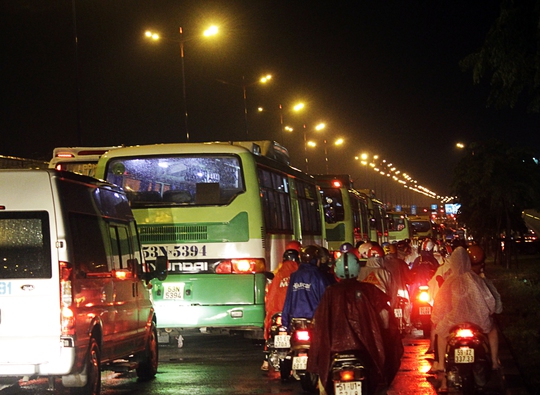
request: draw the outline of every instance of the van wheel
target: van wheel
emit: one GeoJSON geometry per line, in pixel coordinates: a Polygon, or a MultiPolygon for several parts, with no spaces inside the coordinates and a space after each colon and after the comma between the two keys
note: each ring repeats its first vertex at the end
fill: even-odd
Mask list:
{"type": "Polygon", "coordinates": [[[91,336],[89,349],[87,355],[85,366],[87,378],[87,382],[85,386],[79,388],[75,387],[70,389],[70,393],[76,395],[99,395],[101,387],[101,362],[99,345],[95,339],[91,336]]]}
{"type": "Polygon", "coordinates": [[[148,380],[153,378],[157,375],[158,361],[158,343],[157,330],[154,322],[150,329],[150,334],[147,341],[146,349],[136,370],[137,375],[140,379],[144,380],[148,380]]]}

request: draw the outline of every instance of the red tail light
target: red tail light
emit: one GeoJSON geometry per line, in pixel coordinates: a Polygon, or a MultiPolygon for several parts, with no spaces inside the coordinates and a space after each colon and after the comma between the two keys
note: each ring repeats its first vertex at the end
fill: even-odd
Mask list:
{"type": "Polygon", "coordinates": [[[456,336],[462,338],[470,338],[474,337],[474,334],[472,330],[470,329],[462,328],[464,329],[460,329],[456,332],[456,336]]]}
{"type": "Polygon", "coordinates": [[[61,313],[61,329],[62,335],[66,336],[75,335],[75,316],[71,307],[73,299],[71,278],[72,274],[72,268],[70,264],[66,262],[59,262],[61,281],[60,279],[61,313]]]}
{"type": "Polygon", "coordinates": [[[310,341],[310,335],[309,331],[305,330],[298,330],[295,332],[295,336],[298,341],[310,341]]]}
{"type": "Polygon", "coordinates": [[[266,269],[266,267],[264,259],[251,259],[239,259],[225,260],[220,263],[216,268],[216,274],[244,274],[263,273],[266,269]]]}
{"type": "Polygon", "coordinates": [[[418,300],[422,302],[428,302],[430,298],[428,292],[426,291],[421,291],[418,295],[418,300]]]}
{"type": "Polygon", "coordinates": [[[281,326],[282,324],[282,318],[283,317],[279,316],[277,317],[276,318],[276,325],[281,326]]]}
{"type": "Polygon", "coordinates": [[[354,372],[353,370],[343,370],[341,371],[340,372],[340,381],[353,381],[355,377],[354,372]]]}

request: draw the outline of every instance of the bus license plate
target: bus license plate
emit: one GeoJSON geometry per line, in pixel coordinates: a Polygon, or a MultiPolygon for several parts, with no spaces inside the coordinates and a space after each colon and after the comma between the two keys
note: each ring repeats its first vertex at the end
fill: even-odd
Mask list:
{"type": "Polygon", "coordinates": [[[474,363],[474,349],[467,347],[463,347],[455,349],[455,353],[454,358],[455,363],[474,363]]]}
{"type": "Polygon", "coordinates": [[[395,309],[394,310],[394,314],[396,318],[400,318],[403,317],[402,310],[403,309],[397,308],[395,309]]]}
{"type": "Polygon", "coordinates": [[[285,348],[289,349],[290,347],[290,335],[276,335],[274,338],[274,347],[277,348],[285,348]]]}
{"type": "Polygon", "coordinates": [[[422,315],[431,315],[431,306],[427,306],[423,307],[419,307],[419,314],[422,315]]]}
{"type": "Polygon", "coordinates": [[[178,284],[165,284],[164,287],[164,294],[163,299],[180,299],[180,300],[184,299],[184,283],[180,283],[178,284]]]}
{"type": "Polygon", "coordinates": [[[293,360],[292,369],[295,370],[306,370],[307,368],[307,366],[308,356],[297,356],[299,357],[294,357],[293,360]]]}
{"type": "Polygon", "coordinates": [[[353,381],[349,382],[335,382],[334,385],[334,389],[335,395],[346,395],[361,394],[362,392],[362,382],[360,381],[353,381]]]}

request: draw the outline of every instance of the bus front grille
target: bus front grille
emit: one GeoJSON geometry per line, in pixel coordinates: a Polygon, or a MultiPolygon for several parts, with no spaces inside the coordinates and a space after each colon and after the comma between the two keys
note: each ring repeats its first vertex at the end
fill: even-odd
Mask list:
{"type": "Polygon", "coordinates": [[[208,240],[207,226],[201,225],[175,226],[170,225],[162,226],[151,226],[139,225],[140,238],[142,243],[155,243],[160,242],[165,243],[169,243],[181,241],[203,241],[208,240]]]}

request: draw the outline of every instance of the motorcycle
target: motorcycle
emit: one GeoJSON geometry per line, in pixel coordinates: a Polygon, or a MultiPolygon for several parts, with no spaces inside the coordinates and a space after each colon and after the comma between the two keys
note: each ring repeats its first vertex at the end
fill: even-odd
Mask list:
{"type": "Polygon", "coordinates": [[[311,320],[304,318],[293,318],[291,321],[291,333],[290,342],[291,346],[284,360],[280,361],[280,371],[282,380],[288,380],[292,374],[294,377],[299,379],[303,390],[307,392],[315,392],[318,384],[318,377],[317,375],[307,371],[308,354],[310,346],[312,325],[311,320]]]}
{"type": "Polygon", "coordinates": [[[463,323],[454,326],[451,330],[447,341],[445,361],[447,381],[448,385],[461,390],[464,395],[474,394],[484,390],[489,380],[492,373],[492,366],[489,342],[487,337],[477,325],[470,323],[463,323]]]}
{"type": "Polygon", "coordinates": [[[346,352],[333,353],[330,371],[330,378],[333,383],[333,395],[359,395],[368,393],[367,370],[366,360],[359,351],[346,351],[346,352]]]}
{"type": "Polygon", "coordinates": [[[276,371],[280,371],[280,361],[284,360],[290,348],[290,336],[287,332],[287,329],[282,325],[281,318],[282,317],[281,312],[273,314],[271,324],[269,338],[266,343],[268,364],[276,371]]]}
{"type": "Polygon", "coordinates": [[[412,300],[411,322],[414,327],[423,331],[423,338],[430,338],[431,330],[431,319],[432,307],[430,303],[429,287],[426,285],[420,285],[417,290],[412,300]]]}
{"type": "Polygon", "coordinates": [[[408,299],[404,298],[405,297],[398,296],[397,298],[397,302],[394,308],[394,316],[396,320],[398,325],[399,333],[402,334],[406,331],[407,327],[407,323],[405,317],[405,309],[407,308],[408,302],[409,304],[408,299]]]}

